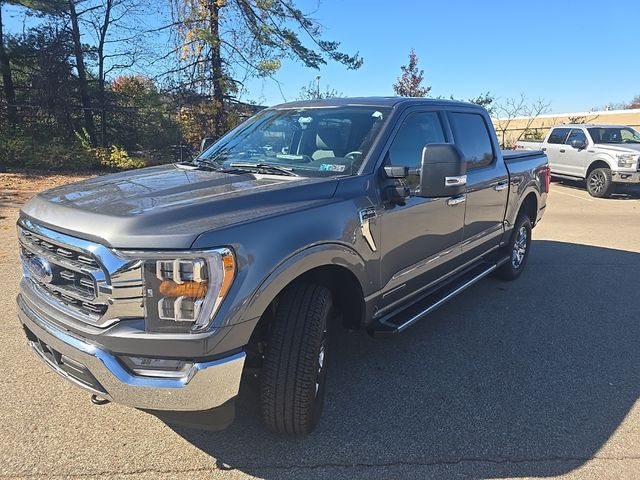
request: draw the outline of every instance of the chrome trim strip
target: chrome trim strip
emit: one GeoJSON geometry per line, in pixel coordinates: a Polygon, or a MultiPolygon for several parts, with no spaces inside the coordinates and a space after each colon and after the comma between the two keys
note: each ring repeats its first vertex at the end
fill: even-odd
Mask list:
{"type": "Polygon", "coordinates": [[[371,219],[376,217],[377,215],[374,208],[370,207],[359,211],[358,213],[360,221],[361,227],[361,232],[363,236],[367,242],[372,251],[377,251],[377,247],[374,240],[371,230],[370,221],[371,219]]]}
{"type": "Polygon", "coordinates": [[[454,186],[465,186],[467,182],[467,175],[462,175],[458,176],[449,176],[445,177],[444,181],[444,185],[447,187],[454,186]]]}

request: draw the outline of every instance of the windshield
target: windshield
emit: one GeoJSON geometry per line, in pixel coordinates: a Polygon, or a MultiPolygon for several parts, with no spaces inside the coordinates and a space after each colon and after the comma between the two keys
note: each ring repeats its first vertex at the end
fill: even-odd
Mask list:
{"type": "Polygon", "coordinates": [[[636,144],[640,143],[640,133],[634,129],[629,127],[595,127],[591,128],[587,128],[595,144],[617,144],[632,143],[636,144]]]}
{"type": "MultiPolygon", "coordinates": [[[[250,164],[283,167],[301,176],[335,176],[356,174],[389,113],[390,109],[379,107],[345,106],[343,107],[286,109],[280,110],[265,110],[222,138],[199,156],[194,163],[204,163],[225,170],[250,164]]],[[[276,169],[268,169],[269,173],[277,173],[276,169]]]]}

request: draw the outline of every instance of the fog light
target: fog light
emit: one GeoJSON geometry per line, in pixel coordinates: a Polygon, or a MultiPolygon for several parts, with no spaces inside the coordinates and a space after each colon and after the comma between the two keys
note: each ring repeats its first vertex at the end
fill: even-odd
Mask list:
{"type": "Polygon", "coordinates": [[[193,366],[193,362],[183,360],[151,358],[147,357],[134,357],[122,356],[121,359],[128,369],[132,371],[135,375],[154,377],[175,378],[185,376],[193,366]]]}

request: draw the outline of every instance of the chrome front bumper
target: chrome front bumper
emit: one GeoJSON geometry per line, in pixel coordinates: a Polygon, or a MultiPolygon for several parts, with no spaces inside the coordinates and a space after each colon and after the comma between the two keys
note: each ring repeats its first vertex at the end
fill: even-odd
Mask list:
{"type": "Polygon", "coordinates": [[[207,410],[220,406],[238,394],[245,357],[245,353],[241,352],[221,359],[194,364],[184,376],[175,378],[158,378],[135,375],[129,372],[114,355],[62,330],[36,313],[18,296],[18,316],[25,329],[29,344],[41,360],[57,373],[81,388],[114,402],[141,409],[175,411],[198,411],[207,410]]]}
{"type": "Polygon", "coordinates": [[[613,182],[618,183],[632,184],[636,184],[640,183],[640,172],[612,172],[612,178],[613,182]]]}

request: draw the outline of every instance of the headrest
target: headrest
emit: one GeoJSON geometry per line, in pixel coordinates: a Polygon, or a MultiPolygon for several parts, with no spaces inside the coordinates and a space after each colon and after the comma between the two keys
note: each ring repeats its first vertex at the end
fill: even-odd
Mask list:
{"type": "Polygon", "coordinates": [[[339,132],[337,128],[322,128],[317,130],[316,137],[316,148],[322,150],[335,150],[339,149],[341,140],[339,132]]]}

